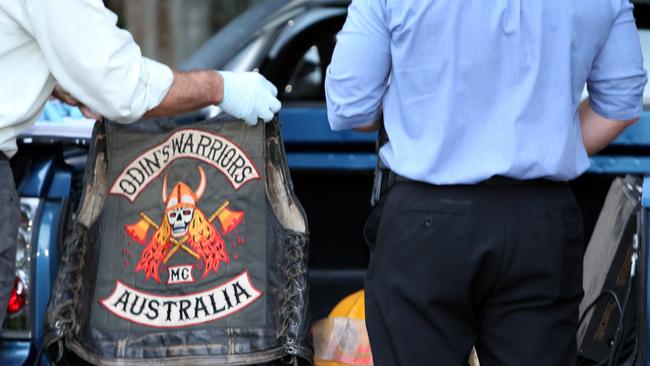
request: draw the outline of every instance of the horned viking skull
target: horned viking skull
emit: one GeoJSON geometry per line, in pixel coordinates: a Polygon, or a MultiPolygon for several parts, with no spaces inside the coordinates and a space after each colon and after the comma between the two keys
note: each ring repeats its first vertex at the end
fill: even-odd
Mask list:
{"type": "Polygon", "coordinates": [[[223,238],[212,223],[213,218],[207,218],[201,209],[197,208],[197,203],[204,194],[206,187],[206,175],[202,168],[198,167],[200,175],[200,182],[195,192],[186,183],[178,182],[168,196],[167,191],[167,177],[163,179],[162,199],[165,209],[163,220],[151,238],[143,251],[136,267],[136,272],[141,271],[145,272],[145,279],[153,278],[157,282],[161,283],[159,271],[160,267],[180,246],[186,245],[195,253],[195,257],[201,262],[204,270],[202,279],[212,272],[217,273],[222,263],[229,263],[230,261],[223,238]],[[171,240],[170,236],[174,236],[177,240],[171,240]],[[172,243],[177,246],[172,248],[172,243]]]}
{"type": "Polygon", "coordinates": [[[172,237],[179,238],[185,236],[187,233],[189,225],[194,216],[194,212],[196,208],[196,204],[205,191],[206,185],[206,176],[204,171],[199,165],[198,169],[200,174],[200,184],[195,192],[189,186],[182,182],[178,183],[171,192],[171,194],[167,195],[167,176],[165,176],[163,182],[162,199],[166,206],[165,213],[165,217],[172,229],[172,237]]]}

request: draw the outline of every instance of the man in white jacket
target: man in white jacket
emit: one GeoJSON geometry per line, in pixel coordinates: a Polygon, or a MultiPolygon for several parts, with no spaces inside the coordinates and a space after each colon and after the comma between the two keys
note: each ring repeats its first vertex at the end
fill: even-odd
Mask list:
{"type": "Polygon", "coordinates": [[[0,2],[0,204],[4,207],[0,221],[0,326],[3,319],[8,298],[14,279],[15,254],[19,215],[18,199],[8,161],[17,151],[16,136],[35,123],[54,87],[65,101],[79,105],[87,113],[93,112],[120,123],[132,123],[144,116],[168,116],[187,112],[211,105],[218,105],[224,111],[253,125],[260,119],[269,122],[282,106],[276,98],[277,90],[270,82],[257,73],[216,72],[211,70],[181,72],[143,56],[130,33],[116,26],[117,17],[98,0],[16,0],[0,2]]]}

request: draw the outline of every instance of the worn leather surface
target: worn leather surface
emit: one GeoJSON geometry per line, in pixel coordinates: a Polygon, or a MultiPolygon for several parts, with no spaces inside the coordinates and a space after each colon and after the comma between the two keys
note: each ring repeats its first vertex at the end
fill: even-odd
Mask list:
{"type": "Polygon", "coordinates": [[[306,265],[308,239],[306,217],[292,190],[277,122],[251,127],[229,117],[181,126],[164,119],[144,121],[128,126],[107,123],[97,126],[85,181],[86,189],[77,215],[80,219],[66,240],[61,269],[49,308],[48,322],[53,334],[57,334],[66,348],[90,362],[100,364],[217,364],[246,365],[281,360],[311,363],[312,355],[308,330],[306,265]]]}

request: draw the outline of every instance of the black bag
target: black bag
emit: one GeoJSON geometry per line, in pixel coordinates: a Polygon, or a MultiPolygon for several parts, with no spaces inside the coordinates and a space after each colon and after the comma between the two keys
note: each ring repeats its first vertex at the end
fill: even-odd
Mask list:
{"type": "Polygon", "coordinates": [[[214,119],[182,126],[165,119],[142,121],[132,125],[121,125],[108,122],[96,125],[85,180],[85,188],[72,231],[65,241],[60,269],[48,310],[48,324],[51,329],[45,343],[59,345],[59,355],[70,351],[88,362],[105,365],[178,364],[248,365],[280,360],[287,364],[312,363],[307,310],[307,224],[304,212],[293,192],[277,121],[252,127],[228,117],[214,119]]]}
{"type": "Polygon", "coordinates": [[[646,320],[647,282],[647,210],[641,207],[641,179],[632,175],[624,178],[616,178],[612,183],[585,253],[583,286],[585,293],[580,306],[581,321],[577,335],[578,345],[579,365],[610,364],[610,358],[615,358],[611,363],[615,365],[645,365],[646,320]]]}

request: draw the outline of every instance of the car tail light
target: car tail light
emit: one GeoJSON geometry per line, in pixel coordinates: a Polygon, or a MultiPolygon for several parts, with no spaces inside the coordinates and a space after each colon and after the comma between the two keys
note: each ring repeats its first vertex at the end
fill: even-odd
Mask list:
{"type": "Polygon", "coordinates": [[[33,220],[39,205],[39,200],[35,198],[22,198],[20,208],[20,223],[17,240],[16,263],[16,272],[14,284],[7,307],[7,310],[1,333],[2,338],[23,339],[31,337],[30,307],[29,298],[31,267],[32,262],[31,258],[33,237],[33,220]]]}
{"type": "Polygon", "coordinates": [[[25,285],[19,277],[16,277],[12,291],[9,300],[7,308],[7,314],[15,314],[21,311],[25,306],[27,302],[27,295],[25,285]]]}

